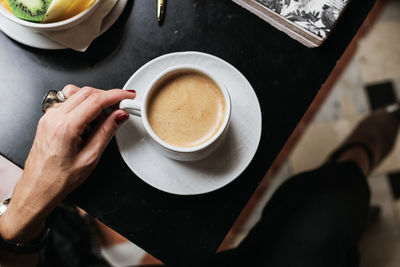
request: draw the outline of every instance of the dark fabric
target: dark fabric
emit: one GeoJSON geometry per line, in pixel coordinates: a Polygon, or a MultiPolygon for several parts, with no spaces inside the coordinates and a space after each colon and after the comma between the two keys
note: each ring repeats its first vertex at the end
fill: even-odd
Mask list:
{"type": "Polygon", "coordinates": [[[345,144],[343,145],[333,152],[329,158],[329,161],[333,163],[337,162],[339,158],[343,155],[343,153],[353,148],[358,147],[362,148],[368,158],[369,164],[369,169],[372,170],[374,166],[375,158],[374,160],[374,155],[372,150],[368,144],[361,142],[350,142],[352,143],[345,144]]]}
{"type": "Polygon", "coordinates": [[[47,224],[51,229],[50,235],[47,241],[45,248],[40,252],[39,266],[50,267],[76,267],[85,266],[95,267],[111,266],[101,257],[95,235],[95,228],[92,219],[88,216],[82,217],[75,207],[64,204],[57,207],[53,213],[49,216],[47,224]]]}
{"type": "Polygon", "coordinates": [[[257,266],[280,267],[351,267],[359,265],[358,242],[366,225],[368,216],[370,193],[365,177],[357,165],[351,162],[335,164],[327,164],[316,170],[300,174],[286,181],[275,193],[264,209],[262,217],[238,248],[218,254],[213,258],[208,266],[257,266]]]}
{"type": "MultiPolygon", "coordinates": [[[[303,173],[291,178],[279,187],[265,207],[261,219],[244,240],[238,248],[217,254],[207,265],[211,267],[234,266],[301,267],[354,267],[359,265],[359,257],[357,244],[363,232],[368,216],[370,192],[365,177],[356,164],[349,162],[344,163],[331,163],[323,166],[313,171],[303,173]]],[[[107,266],[106,262],[96,253],[96,244],[93,240],[93,231],[90,222],[79,216],[76,209],[63,207],[53,213],[50,222],[52,229],[52,235],[46,248],[41,254],[41,266],[107,266]]]]}

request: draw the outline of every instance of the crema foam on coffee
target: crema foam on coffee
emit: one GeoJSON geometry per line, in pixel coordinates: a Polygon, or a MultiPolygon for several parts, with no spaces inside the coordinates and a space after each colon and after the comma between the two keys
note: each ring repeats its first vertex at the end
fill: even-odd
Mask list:
{"type": "Polygon", "coordinates": [[[205,75],[192,71],[187,71],[174,74],[163,80],[154,88],[148,103],[147,114],[148,120],[153,131],[165,142],[174,146],[186,148],[193,147],[204,143],[213,137],[221,127],[224,120],[226,106],[223,94],[215,82],[205,75]]]}

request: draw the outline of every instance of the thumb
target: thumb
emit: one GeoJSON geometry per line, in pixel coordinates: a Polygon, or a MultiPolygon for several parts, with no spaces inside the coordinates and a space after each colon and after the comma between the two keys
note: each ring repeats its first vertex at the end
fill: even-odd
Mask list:
{"type": "Polygon", "coordinates": [[[102,121],[97,124],[90,137],[87,141],[81,153],[92,159],[99,158],[100,156],[119,128],[121,124],[128,120],[129,115],[126,111],[122,110],[115,110],[102,121]]]}

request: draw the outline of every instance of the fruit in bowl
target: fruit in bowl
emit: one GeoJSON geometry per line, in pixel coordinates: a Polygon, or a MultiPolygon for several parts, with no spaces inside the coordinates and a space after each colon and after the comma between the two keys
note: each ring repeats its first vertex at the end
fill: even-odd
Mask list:
{"type": "Polygon", "coordinates": [[[103,0],[0,0],[0,15],[12,21],[33,31],[37,32],[58,31],[67,29],[79,24],[93,13],[103,0]]]}
{"type": "Polygon", "coordinates": [[[3,5],[15,16],[21,19],[33,22],[42,23],[49,23],[56,22],[68,19],[80,13],[90,7],[96,0],[0,0],[3,5]]]}

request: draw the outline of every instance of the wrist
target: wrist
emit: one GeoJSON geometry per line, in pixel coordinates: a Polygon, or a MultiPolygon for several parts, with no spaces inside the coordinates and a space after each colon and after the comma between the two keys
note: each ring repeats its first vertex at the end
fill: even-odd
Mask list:
{"type": "MultiPolygon", "coordinates": [[[[24,226],[25,225],[15,225],[15,221],[12,216],[15,213],[9,211],[6,216],[4,216],[8,208],[7,205],[10,203],[9,199],[4,202],[0,204],[0,249],[2,256],[14,254],[12,255],[28,254],[35,255],[45,246],[50,230],[48,227],[45,231],[44,228],[44,221],[42,224],[40,221],[30,222],[24,226]]],[[[31,261],[33,259],[30,257],[31,261]]]]}
{"type": "Polygon", "coordinates": [[[45,218],[41,218],[41,216],[32,214],[30,215],[25,212],[22,212],[15,208],[16,205],[12,206],[11,202],[8,208],[0,218],[0,234],[4,240],[12,242],[28,242],[36,239],[42,232],[45,226],[45,218]]]}

